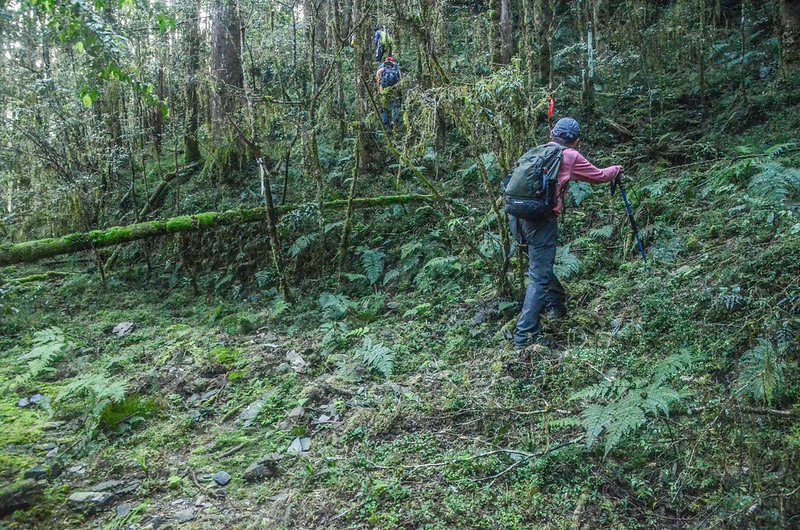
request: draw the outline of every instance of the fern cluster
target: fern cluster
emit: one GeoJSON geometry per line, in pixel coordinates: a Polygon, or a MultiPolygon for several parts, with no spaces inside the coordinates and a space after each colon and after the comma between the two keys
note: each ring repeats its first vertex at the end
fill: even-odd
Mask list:
{"type": "Polygon", "coordinates": [[[91,434],[95,430],[107,408],[124,400],[128,387],[128,382],[118,378],[109,377],[99,373],[89,373],[74,379],[64,386],[56,398],[56,402],[74,401],[79,399],[89,406],[86,416],[86,431],[91,434]]]}
{"type": "Polygon", "coordinates": [[[693,362],[692,356],[686,351],[668,357],[656,366],[649,378],[640,378],[629,380],[605,380],[572,395],[571,400],[583,402],[584,407],[577,419],[585,430],[589,447],[595,446],[603,435],[605,439],[604,450],[606,456],[625,438],[647,424],[649,419],[660,415],[669,416],[670,407],[682,399],[682,393],[669,384],[674,377],[687,369],[693,362]]]}
{"type": "Polygon", "coordinates": [[[763,338],[759,338],[757,346],[745,353],[739,361],[739,375],[737,381],[736,394],[748,396],[769,406],[781,395],[785,387],[785,354],[787,347],[786,343],[780,343],[777,347],[771,342],[763,338]]]}
{"type": "Polygon", "coordinates": [[[374,343],[369,336],[365,336],[362,344],[360,348],[356,350],[355,355],[358,358],[369,368],[379,373],[387,378],[391,377],[394,367],[395,356],[392,350],[380,343],[374,343]]]}
{"type": "Polygon", "coordinates": [[[749,192],[754,196],[771,205],[783,205],[791,198],[800,193],[800,170],[793,168],[788,168],[775,161],[766,161],[759,165],[760,172],[753,176],[749,184],[749,192]]]}
{"type": "Polygon", "coordinates": [[[431,293],[439,287],[443,281],[449,280],[463,271],[463,266],[459,260],[453,256],[433,258],[426,263],[416,278],[417,285],[420,291],[424,293],[431,293]]]}
{"type": "Polygon", "coordinates": [[[57,327],[51,327],[34,333],[33,342],[33,346],[29,353],[19,357],[19,361],[28,361],[28,368],[27,373],[21,378],[25,380],[54,372],[53,365],[62,358],[67,345],[63,330],[57,327]]]}
{"type": "Polygon", "coordinates": [[[323,312],[324,318],[328,320],[340,320],[345,316],[352,305],[352,303],[349,298],[342,294],[335,294],[324,292],[319,297],[318,302],[323,312]]]}

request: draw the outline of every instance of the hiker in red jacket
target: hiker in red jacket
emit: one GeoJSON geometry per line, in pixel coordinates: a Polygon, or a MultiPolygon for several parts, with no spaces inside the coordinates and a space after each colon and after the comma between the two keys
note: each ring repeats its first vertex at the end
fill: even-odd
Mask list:
{"type": "Polygon", "coordinates": [[[575,149],[579,146],[580,127],[577,121],[571,118],[561,118],[552,130],[550,143],[563,146],[563,156],[557,178],[556,203],[551,214],[538,222],[532,222],[509,215],[511,232],[521,245],[527,245],[529,260],[528,274],[530,281],[526,293],[522,312],[513,335],[515,348],[521,350],[538,341],[541,330],[540,315],[545,309],[549,317],[556,319],[562,317],[566,312],[564,288],[553,272],[556,250],[557,228],[557,219],[563,210],[570,182],[575,181],[599,184],[614,181],[622,171],[622,167],[618,165],[600,169],[591,164],[575,149]]]}

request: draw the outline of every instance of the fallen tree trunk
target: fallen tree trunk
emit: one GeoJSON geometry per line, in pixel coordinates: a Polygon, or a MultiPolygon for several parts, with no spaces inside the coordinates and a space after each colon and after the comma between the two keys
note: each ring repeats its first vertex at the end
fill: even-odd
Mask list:
{"type": "MultiPolygon", "coordinates": [[[[71,234],[61,237],[36,240],[15,244],[0,245],[0,266],[22,263],[30,263],[44,258],[86,250],[102,248],[148,238],[178,233],[205,230],[226,226],[237,225],[268,220],[268,211],[264,207],[245,210],[233,210],[222,212],[210,212],[139,223],[88,232],[71,234]]],[[[354,199],[351,207],[360,209],[441,200],[431,195],[419,195],[414,194],[354,199]]],[[[349,200],[337,200],[323,203],[323,207],[328,210],[347,209],[349,200]]],[[[285,205],[274,208],[277,214],[282,215],[306,205],[285,205]]]]}

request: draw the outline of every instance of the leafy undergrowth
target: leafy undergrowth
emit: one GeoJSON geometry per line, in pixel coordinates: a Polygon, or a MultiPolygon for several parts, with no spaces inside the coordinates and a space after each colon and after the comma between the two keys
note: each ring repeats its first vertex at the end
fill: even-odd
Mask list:
{"type": "MultiPolygon", "coordinates": [[[[289,528],[479,528],[727,526],[792,526],[799,518],[797,461],[800,444],[796,343],[800,230],[791,210],[761,209],[748,184],[779,164],[793,165],[792,158],[768,156],[759,164],[650,179],[637,187],[652,257],[650,274],[618,243],[627,234],[609,199],[599,193],[585,199],[587,207],[566,220],[569,247],[558,259],[572,296],[567,320],[546,325],[557,346],[518,356],[502,337],[518,310],[514,303],[490,300],[491,277],[469,257],[431,253],[425,240],[379,251],[364,248],[343,290],[333,282],[308,288],[294,306],[267,297],[223,306],[131,271],[106,283],[75,267],[64,276],[4,286],[2,356],[2,480],[13,481],[38,464],[48,469],[43,496],[5,521],[10,527],[119,528],[169,521],[188,506],[194,516],[184,527],[289,528]],[[67,497],[105,480],[120,480],[131,486],[93,510],[79,510],[67,497]],[[268,457],[275,475],[247,483],[244,470],[268,457]],[[689,183],[696,194],[683,210],[668,204],[689,183]],[[209,478],[222,469],[234,478],[223,490],[209,478]],[[286,453],[297,438],[311,439],[308,452],[286,453]],[[121,322],[135,323],[132,333],[118,338],[112,331],[121,322]],[[23,409],[16,401],[38,393],[46,399],[23,409]],[[702,184],[710,178],[731,181],[704,194],[702,184]],[[133,508],[122,517],[115,510],[121,503],[133,508]]],[[[40,269],[19,269],[18,277],[40,269]]]]}
{"type": "MultiPolygon", "coordinates": [[[[35,276],[42,268],[5,269],[6,282],[0,290],[0,386],[0,481],[18,484],[27,473],[44,489],[27,510],[16,511],[3,522],[11,528],[146,528],[187,517],[186,528],[656,528],[694,526],[791,527],[800,523],[798,352],[800,225],[795,213],[799,184],[797,144],[776,141],[767,146],[743,136],[742,147],[726,160],[682,169],[640,166],[632,191],[650,253],[650,273],[638,261],[618,202],[602,190],[574,192],[581,203],[564,220],[557,269],[571,293],[569,317],[544,325],[556,345],[518,355],[503,338],[519,310],[514,301],[493,299],[492,271],[472,254],[451,254],[445,231],[434,228],[412,239],[362,231],[356,261],[342,281],[308,281],[294,305],[283,302],[257,276],[252,294],[227,301],[193,293],[188,285],[129,268],[103,283],[94,272],[73,264],[60,274],[35,276]],[[101,506],[79,506],[68,497],[116,479],[101,506]],[[245,473],[256,462],[264,462],[270,472],[249,481],[245,473]],[[233,477],[223,489],[212,480],[219,470],[233,477]],[[42,397],[23,407],[16,402],[38,394],[42,397]]],[[[374,225],[413,233],[423,211],[374,225]]],[[[312,241],[295,243],[294,255],[312,251],[312,241]]],[[[491,258],[491,240],[481,248],[491,258]]]]}

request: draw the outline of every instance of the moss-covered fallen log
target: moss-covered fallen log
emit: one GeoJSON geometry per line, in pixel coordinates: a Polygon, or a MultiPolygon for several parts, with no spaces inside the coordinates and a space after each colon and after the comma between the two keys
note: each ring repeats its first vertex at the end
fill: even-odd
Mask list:
{"type": "MultiPolygon", "coordinates": [[[[144,239],[177,233],[206,230],[267,220],[267,209],[262,207],[244,210],[233,210],[222,212],[209,212],[104,229],[66,235],[61,237],[36,240],[15,244],[0,245],[0,266],[22,263],[29,263],[45,258],[92,249],[97,249],[144,239]]],[[[416,195],[415,194],[354,199],[353,207],[358,209],[426,202],[438,200],[432,195],[416,195]]],[[[325,210],[335,210],[347,208],[348,200],[337,200],[323,203],[325,210]]],[[[286,205],[276,207],[276,213],[283,215],[305,205],[286,205]]]]}

